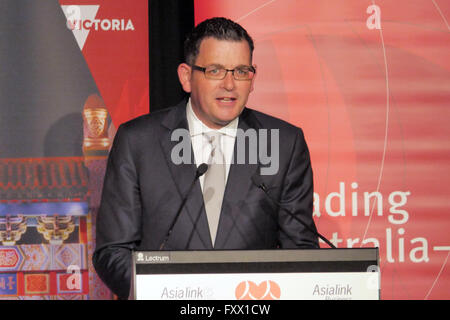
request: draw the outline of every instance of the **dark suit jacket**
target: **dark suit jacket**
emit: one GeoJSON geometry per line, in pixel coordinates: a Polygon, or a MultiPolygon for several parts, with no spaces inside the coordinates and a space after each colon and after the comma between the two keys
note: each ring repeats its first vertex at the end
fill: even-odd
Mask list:
{"type": "MultiPolygon", "coordinates": [[[[158,250],[175,216],[183,197],[187,193],[196,173],[195,163],[175,165],[171,160],[171,150],[179,141],[171,141],[171,133],[178,128],[188,129],[186,114],[186,101],[176,106],[136,118],[119,127],[109,156],[102,197],[96,225],[96,248],[93,258],[93,263],[99,276],[115,294],[122,298],[128,297],[131,277],[131,250],[158,250]]],[[[289,216],[286,211],[278,208],[263,192],[252,183],[251,175],[258,174],[260,167],[258,163],[234,164],[230,167],[214,249],[318,248],[318,238],[289,216]]],[[[279,170],[275,175],[261,176],[271,196],[281,202],[311,227],[315,228],[312,217],[313,195],[313,180],[309,152],[301,129],[280,120],[250,109],[245,108],[240,117],[238,126],[242,129],[279,129],[279,170]]],[[[206,250],[213,249],[199,181],[197,181],[177,221],[164,250],[206,250]]]]}

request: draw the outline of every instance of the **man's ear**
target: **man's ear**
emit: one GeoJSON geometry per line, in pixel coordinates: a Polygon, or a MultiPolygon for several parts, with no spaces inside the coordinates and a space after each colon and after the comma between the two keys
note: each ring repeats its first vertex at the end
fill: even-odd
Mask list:
{"type": "Polygon", "coordinates": [[[191,75],[192,71],[191,67],[187,64],[186,63],[182,63],[178,66],[177,71],[179,80],[182,87],[185,92],[190,93],[191,91],[191,75]]]}

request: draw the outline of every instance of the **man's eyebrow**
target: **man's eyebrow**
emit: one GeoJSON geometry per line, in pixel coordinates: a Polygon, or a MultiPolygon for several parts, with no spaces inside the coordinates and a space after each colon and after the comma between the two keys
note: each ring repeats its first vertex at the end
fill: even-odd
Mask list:
{"type": "MultiPolygon", "coordinates": [[[[220,64],[212,63],[213,64],[209,64],[205,67],[215,67],[222,68],[226,69],[225,66],[224,66],[220,64]]],[[[235,65],[234,69],[237,68],[250,68],[253,66],[249,65],[241,64],[236,66],[235,65]]]]}
{"type": "Polygon", "coordinates": [[[253,68],[251,67],[253,66],[249,65],[242,64],[235,67],[236,68],[253,68]]]}
{"type": "Polygon", "coordinates": [[[211,63],[213,64],[209,64],[205,67],[212,67],[225,68],[223,65],[215,63],[211,63]]]}

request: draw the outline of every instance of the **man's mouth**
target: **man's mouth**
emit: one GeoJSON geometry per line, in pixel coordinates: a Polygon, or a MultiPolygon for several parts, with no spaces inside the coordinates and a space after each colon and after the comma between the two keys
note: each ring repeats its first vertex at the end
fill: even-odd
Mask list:
{"type": "Polygon", "coordinates": [[[223,102],[232,102],[236,100],[236,98],[234,97],[220,97],[216,98],[218,101],[223,102]]]}

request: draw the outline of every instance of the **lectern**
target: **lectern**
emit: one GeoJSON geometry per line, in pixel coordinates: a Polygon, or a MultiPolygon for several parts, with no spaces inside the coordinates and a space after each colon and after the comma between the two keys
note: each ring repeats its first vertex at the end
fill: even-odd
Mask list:
{"type": "Polygon", "coordinates": [[[279,299],[295,300],[306,299],[380,299],[379,248],[350,248],[346,249],[303,249],[247,250],[177,251],[133,251],[133,271],[132,298],[140,300],[171,300],[175,299],[190,300],[202,299],[215,300],[256,300],[279,299]]]}

